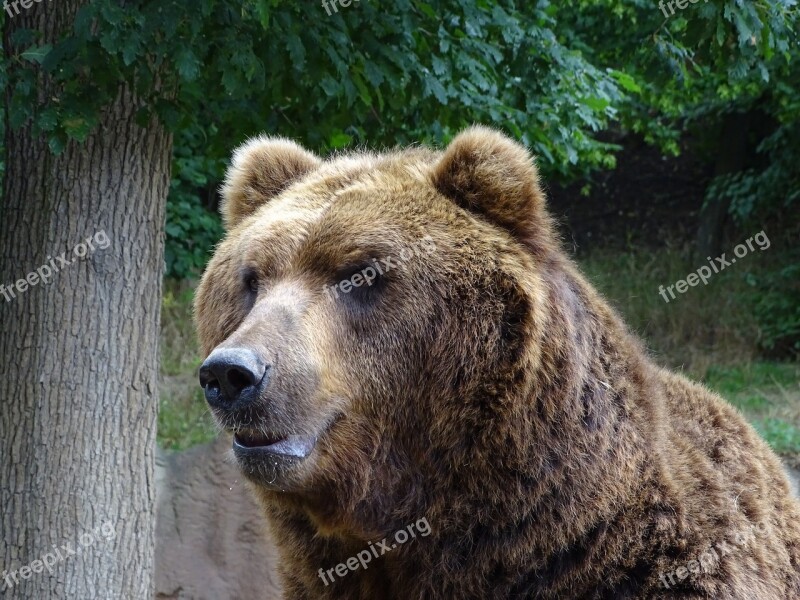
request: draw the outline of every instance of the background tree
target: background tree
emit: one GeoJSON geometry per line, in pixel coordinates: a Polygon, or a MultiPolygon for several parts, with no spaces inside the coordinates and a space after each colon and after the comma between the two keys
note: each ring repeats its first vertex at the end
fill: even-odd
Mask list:
{"type": "MultiPolygon", "coordinates": [[[[4,49],[10,58],[7,97],[12,126],[6,130],[6,173],[0,225],[0,281],[7,284],[24,278],[63,252],[72,263],[53,275],[52,280],[0,301],[0,457],[0,504],[3,508],[0,559],[9,574],[58,549],[66,559],[55,564],[55,572],[6,579],[15,589],[4,593],[17,598],[145,598],[152,594],[154,531],[154,461],[156,426],[159,312],[161,289],[164,208],[169,182],[172,137],[154,117],[137,125],[137,115],[142,103],[134,84],[109,80],[102,96],[81,107],[80,96],[91,94],[90,79],[103,75],[78,63],[70,74],[68,66],[51,64],[50,52],[68,40],[77,48],[71,23],[88,14],[85,1],[65,0],[50,4],[38,4],[5,22],[4,49]],[[78,260],[71,249],[102,231],[111,243],[78,260]],[[81,547],[84,534],[96,541],[72,557],[64,547],[81,547]],[[73,137],[49,137],[42,132],[56,127],[73,137]],[[109,541],[98,528],[112,526],[117,536],[109,541]],[[34,36],[38,47],[20,52],[20,43],[27,48],[34,36]]],[[[84,21],[83,55],[98,54],[100,49],[87,40],[91,21],[84,21]]]]}

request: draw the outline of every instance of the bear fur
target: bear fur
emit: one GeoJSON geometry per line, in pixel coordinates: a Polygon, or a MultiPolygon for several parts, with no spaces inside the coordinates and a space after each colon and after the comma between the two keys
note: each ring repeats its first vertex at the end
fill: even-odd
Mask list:
{"type": "Polygon", "coordinates": [[[783,600],[800,597],[800,510],[776,456],[734,408],[704,387],[656,366],[616,313],[579,272],[559,246],[533,161],[526,149],[492,129],[474,126],[459,135],[443,152],[414,148],[379,154],[352,152],[323,160],[285,139],[259,137],[236,151],[225,185],[222,210],[227,232],[203,276],[196,298],[196,322],[205,355],[217,347],[247,347],[269,362],[270,381],[247,410],[213,410],[222,427],[238,436],[254,430],[273,441],[296,433],[314,437],[313,451],[304,458],[238,460],[266,514],[282,557],[281,571],[286,599],[694,599],[783,600]],[[391,260],[381,276],[366,270],[391,260]]]}

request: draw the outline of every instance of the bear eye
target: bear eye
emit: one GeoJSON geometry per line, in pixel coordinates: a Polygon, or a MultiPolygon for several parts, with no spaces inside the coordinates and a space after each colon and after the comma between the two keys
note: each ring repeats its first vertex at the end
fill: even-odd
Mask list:
{"type": "Polygon", "coordinates": [[[245,288],[250,292],[254,293],[258,292],[259,285],[258,274],[252,269],[246,269],[242,275],[245,288]]]}
{"type": "Polygon", "coordinates": [[[327,287],[328,293],[338,299],[368,304],[375,300],[380,293],[385,289],[386,282],[382,272],[372,263],[367,262],[343,268],[338,270],[331,285],[327,287]]]}

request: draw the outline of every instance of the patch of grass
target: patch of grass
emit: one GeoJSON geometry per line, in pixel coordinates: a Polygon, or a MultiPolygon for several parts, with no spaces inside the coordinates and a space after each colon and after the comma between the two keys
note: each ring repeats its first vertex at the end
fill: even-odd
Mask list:
{"type": "Polygon", "coordinates": [[[734,366],[715,366],[709,369],[705,378],[705,383],[742,411],[775,451],[796,462],[800,457],[800,365],[792,363],[756,362],[750,364],[734,366]]]}
{"type": "Polygon", "coordinates": [[[708,385],[724,395],[729,396],[739,396],[748,394],[756,387],[774,387],[782,390],[798,385],[798,379],[800,375],[800,365],[791,363],[761,362],[753,362],[743,366],[714,366],[708,369],[705,378],[708,385]]]}
{"type": "Polygon", "coordinates": [[[217,430],[205,401],[201,388],[195,382],[193,391],[182,395],[176,394],[162,394],[161,399],[157,434],[159,445],[163,448],[171,450],[182,450],[198,444],[209,442],[215,439],[217,430]]]}
{"type": "Polygon", "coordinates": [[[165,281],[162,308],[160,342],[161,346],[160,403],[157,438],[162,448],[178,450],[213,440],[216,436],[216,428],[198,383],[197,372],[201,362],[193,320],[192,306],[194,294],[194,285],[184,282],[165,281]]]}
{"type": "Polygon", "coordinates": [[[800,455],[800,429],[794,425],[783,420],[768,418],[754,423],[756,428],[778,454],[786,455],[792,457],[800,455]]]}
{"type": "Polygon", "coordinates": [[[713,276],[707,285],[696,285],[667,304],[659,293],[659,287],[673,285],[678,279],[684,279],[699,266],[686,259],[687,253],[684,249],[668,247],[659,252],[636,250],[626,253],[597,251],[582,259],[579,264],[590,280],[620,312],[633,331],[646,340],[657,361],[673,368],[685,370],[694,378],[701,378],[710,366],[717,364],[742,363],[756,359],[758,355],[759,328],[753,315],[751,299],[753,291],[746,278],[748,272],[762,268],[758,262],[764,258],[757,254],[747,257],[748,261],[713,276]]]}
{"type": "Polygon", "coordinates": [[[161,369],[162,375],[174,376],[183,374],[199,368],[200,364],[199,352],[193,319],[193,310],[194,286],[188,282],[178,282],[166,280],[164,284],[161,319],[161,369]]]}

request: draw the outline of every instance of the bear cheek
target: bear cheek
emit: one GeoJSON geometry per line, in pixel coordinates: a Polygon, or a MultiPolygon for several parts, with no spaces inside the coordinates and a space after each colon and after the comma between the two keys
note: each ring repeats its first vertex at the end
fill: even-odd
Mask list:
{"type": "Polygon", "coordinates": [[[233,334],[246,315],[245,300],[242,296],[241,284],[235,264],[231,238],[227,237],[221,244],[216,253],[209,263],[202,277],[195,296],[194,309],[195,321],[197,326],[198,338],[205,358],[212,350],[233,334]]]}
{"type": "Polygon", "coordinates": [[[327,408],[345,412],[348,406],[348,400],[353,392],[351,375],[353,366],[351,357],[342,351],[345,342],[343,332],[336,328],[334,319],[322,309],[311,312],[304,321],[304,327],[308,357],[317,365],[318,386],[315,403],[319,409],[327,408]]]}
{"type": "Polygon", "coordinates": [[[198,336],[202,351],[204,356],[208,356],[212,350],[221,344],[232,335],[245,316],[241,300],[238,293],[232,293],[223,285],[219,285],[211,278],[205,279],[198,288],[195,303],[195,319],[197,323],[198,336]]]}

